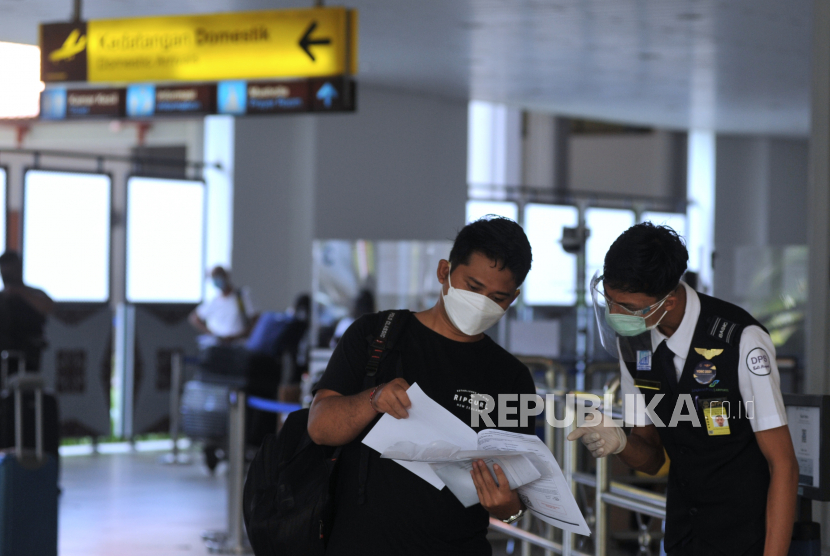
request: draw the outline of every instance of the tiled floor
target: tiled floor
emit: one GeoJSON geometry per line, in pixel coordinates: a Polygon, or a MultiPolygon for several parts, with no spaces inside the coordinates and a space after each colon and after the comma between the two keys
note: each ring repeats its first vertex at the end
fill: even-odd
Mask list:
{"type": "Polygon", "coordinates": [[[208,554],[200,536],[204,530],[226,530],[226,481],[222,465],[212,477],[200,463],[174,466],[160,463],[161,452],[134,452],[128,453],[62,457],[62,466],[59,532],[59,556],[171,556],[208,554]]]}
{"type": "MultiPolygon", "coordinates": [[[[195,463],[188,465],[166,465],[160,461],[165,452],[153,451],[64,456],[61,460],[62,471],[59,528],[59,556],[200,556],[208,554],[200,534],[207,530],[226,530],[226,466],[221,463],[215,475],[210,475],[201,462],[201,455],[196,451],[188,452],[195,463]]],[[[503,556],[522,553],[518,545],[511,551],[505,540],[493,539],[494,556],[503,556]]],[[[544,552],[535,548],[531,554],[541,556],[544,552]]],[[[611,551],[617,555],[625,552],[611,551]]]]}

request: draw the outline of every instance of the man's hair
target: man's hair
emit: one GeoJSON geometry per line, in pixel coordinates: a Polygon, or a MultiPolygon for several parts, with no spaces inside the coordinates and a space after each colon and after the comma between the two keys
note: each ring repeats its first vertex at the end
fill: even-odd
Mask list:
{"type": "Polygon", "coordinates": [[[468,264],[472,254],[477,252],[485,256],[499,266],[499,270],[506,268],[511,272],[517,287],[522,284],[531,267],[532,259],[531,246],[521,226],[509,219],[492,215],[488,215],[463,227],[456,237],[448,259],[453,268],[468,264]]]}
{"type": "Polygon", "coordinates": [[[673,229],[667,226],[656,226],[648,221],[631,227],[618,237],[610,247],[605,257],[603,272],[603,283],[613,289],[631,293],[641,293],[659,299],[667,295],[675,289],[687,267],[688,253],[683,241],[673,229]]]}
{"type": "Polygon", "coordinates": [[[12,250],[8,250],[1,255],[0,256],[0,266],[8,265],[13,264],[20,264],[22,260],[20,256],[16,251],[12,250]]]}

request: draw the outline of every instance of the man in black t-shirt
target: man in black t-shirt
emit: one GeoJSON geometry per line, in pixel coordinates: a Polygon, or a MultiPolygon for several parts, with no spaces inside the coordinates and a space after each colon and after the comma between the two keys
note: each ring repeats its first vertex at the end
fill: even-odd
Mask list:
{"type": "MultiPolygon", "coordinates": [[[[327,555],[452,554],[489,555],[492,551],[486,539],[488,514],[506,521],[517,519],[525,509],[516,492],[510,490],[503,472],[497,468],[495,479],[480,460],[475,463],[472,474],[481,503],[466,509],[447,489],[438,490],[392,460],[380,459],[378,452],[371,452],[365,488],[365,503],[358,503],[360,442],[383,412],[399,419],[406,418],[410,402],[405,390],[416,381],[426,394],[462,420],[471,423],[471,400],[474,394],[490,395],[496,400],[500,394],[536,394],[530,371],[482,332],[497,322],[516,297],[532,261],[529,242],[519,224],[503,218],[482,219],[463,228],[456,239],[448,260],[440,260],[436,274],[443,290],[435,307],[412,315],[399,341],[403,376],[398,378],[387,369],[378,388],[362,390],[370,339],[376,336],[380,322],[377,313],[359,318],[342,337],[316,390],[309,417],[308,433],[317,444],[343,445],[336,484],[334,526],[328,542],[327,555]]],[[[528,426],[507,429],[533,435],[533,419],[528,426]]]]}

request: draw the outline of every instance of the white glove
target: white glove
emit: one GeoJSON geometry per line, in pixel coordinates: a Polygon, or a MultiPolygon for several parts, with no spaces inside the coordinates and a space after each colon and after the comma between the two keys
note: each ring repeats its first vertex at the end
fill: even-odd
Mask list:
{"type": "Polygon", "coordinates": [[[567,439],[571,441],[581,438],[583,443],[591,453],[594,458],[598,458],[606,456],[610,454],[618,454],[624,449],[627,443],[627,436],[621,427],[616,424],[610,416],[604,414],[602,419],[597,425],[584,425],[577,428],[568,435],[567,439]]]}

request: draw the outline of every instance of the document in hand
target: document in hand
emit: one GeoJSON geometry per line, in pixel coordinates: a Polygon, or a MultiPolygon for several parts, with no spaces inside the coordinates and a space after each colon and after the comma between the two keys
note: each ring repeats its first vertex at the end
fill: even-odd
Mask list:
{"type": "Polygon", "coordinates": [[[518,494],[527,507],[541,519],[563,529],[585,535],[591,534],[557,463],[544,443],[538,437],[493,429],[485,429],[478,433],[426,395],[416,383],[407,391],[411,404],[408,418],[399,420],[387,414],[382,417],[362,442],[380,453],[381,457],[392,459],[439,489],[445,486],[467,507],[479,502],[470,472],[473,460],[484,459],[494,478],[493,464],[499,464],[508,479],[511,489],[518,489],[518,494]]]}

